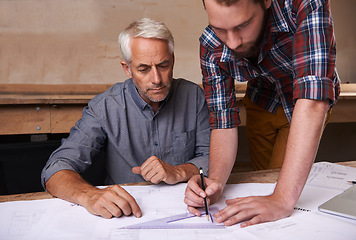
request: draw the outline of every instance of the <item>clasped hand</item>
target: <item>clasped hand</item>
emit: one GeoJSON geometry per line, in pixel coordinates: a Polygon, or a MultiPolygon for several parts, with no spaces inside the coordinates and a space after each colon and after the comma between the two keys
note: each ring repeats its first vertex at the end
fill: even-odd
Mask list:
{"type": "MultiPolygon", "coordinates": [[[[275,193],[268,196],[254,196],[237,198],[226,200],[227,207],[215,213],[216,222],[223,223],[227,226],[230,226],[241,222],[241,227],[245,227],[256,224],[266,222],[273,221],[290,216],[293,210],[293,206],[290,206],[284,202],[282,197],[275,193]]],[[[189,181],[186,189],[184,202],[188,205],[188,211],[200,217],[201,213],[196,208],[205,206],[203,198],[207,196],[209,204],[215,203],[222,193],[224,185],[213,179],[205,178],[206,188],[205,192],[201,189],[201,185],[199,176],[193,176],[189,181]]]]}
{"type": "Polygon", "coordinates": [[[164,182],[168,184],[173,184],[177,183],[181,181],[178,166],[173,166],[163,161],[155,156],[152,156],[146,160],[140,167],[136,167],[132,168],[132,172],[136,174],[141,174],[143,178],[147,181],[149,181],[155,184],[157,184],[161,182],[164,182]]]}

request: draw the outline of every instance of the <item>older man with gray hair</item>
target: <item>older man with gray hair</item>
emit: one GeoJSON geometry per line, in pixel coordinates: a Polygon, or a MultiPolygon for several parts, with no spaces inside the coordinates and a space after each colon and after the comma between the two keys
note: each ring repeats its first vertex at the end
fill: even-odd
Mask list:
{"type": "Polygon", "coordinates": [[[44,188],[53,195],[71,202],[84,206],[90,213],[108,218],[132,214],[139,218],[142,214],[140,208],[133,197],[117,184],[148,181],[156,184],[162,182],[169,184],[188,181],[190,177],[199,173],[200,166],[208,172],[208,156],[210,131],[209,120],[209,114],[203,91],[198,85],[183,79],[173,79],[174,51],[174,41],[171,33],[163,23],[145,18],[134,22],[124,31],[119,35],[119,44],[123,56],[122,67],[129,79],[114,85],[105,92],[93,98],[84,109],[82,117],[71,130],[68,138],[62,141],[61,145],[50,157],[42,172],[41,179],[44,188]],[[102,189],[96,188],[85,181],[80,174],[84,172],[92,163],[93,158],[99,154],[105,148],[107,176],[105,183],[112,186],[102,189]]]}

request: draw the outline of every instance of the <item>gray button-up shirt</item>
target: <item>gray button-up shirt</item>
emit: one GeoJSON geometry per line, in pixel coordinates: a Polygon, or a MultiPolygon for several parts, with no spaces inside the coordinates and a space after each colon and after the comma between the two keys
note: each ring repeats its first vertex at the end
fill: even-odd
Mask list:
{"type": "Polygon", "coordinates": [[[181,79],[173,79],[171,91],[156,113],[139,95],[131,78],[124,82],[115,84],[105,92],[93,98],[84,109],[82,117],[71,130],[68,139],[63,139],[61,145],[50,157],[41,174],[42,184],[45,188],[46,181],[55,173],[61,170],[72,170],[82,174],[91,164],[93,158],[105,148],[106,156],[106,167],[107,173],[106,184],[114,184],[145,181],[142,176],[132,173],[131,168],[140,166],[151,156],[156,156],[165,162],[172,165],[178,165],[186,163],[191,163],[198,167],[202,167],[207,174],[208,170],[208,157],[210,135],[209,114],[203,91],[197,84],[181,79]]]}

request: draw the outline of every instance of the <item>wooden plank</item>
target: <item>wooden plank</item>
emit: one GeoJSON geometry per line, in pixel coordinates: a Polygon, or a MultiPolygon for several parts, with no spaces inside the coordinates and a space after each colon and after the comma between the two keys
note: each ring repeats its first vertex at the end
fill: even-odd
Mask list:
{"type": "MultiPolygon", "coordinates": [[[[60,85],[49,85],[27,84],[0,84],[0,104],[67,104],[86,103],[96,95],[101,93],[108,89],[111,85],[105,84],[90,85],[86,84],[60,85]]],[[[341,91],[340,100],[345,99],[356,99],[356,84],[341,84],[341,91]]],[[[236,96],[239,101],[245,94],[247,84],[235,84],[236,96]]]]}
{"type": "Polygon", "coordinates": [[[17,201],[25,201],[34,200],[49,199],[54,198],[50,193],[46,192],[36,192],[34,193],[16,194],[0,196],[0,202],[17,201]]]}
{"type": "Polygon", "coordinates": [[[48,105],[16,105],[12,106],[6,105],[0,105],[0,134],[4,135],[11,134],[30,134],[49,133],[50,129],[50,110],[48,105]]]}
{"type": "Polygon", "coordinates": [[[356,93],[356,84],[344,83],[346,84],[341,84],[341,92],[345,94],[350,93],[356,93]]]}
{"type": "MultiPolygon", "coordinates": [[[[0,84],[0,95],[5,94],[57,94],[64,95],[68,94],[72,95],[89,94],[98,94],[103,92],[115,83],[111,84],[60,84],[56,85],[44,84],[0,84]]],[[[356,84],[342,83],[341,86],[341,90],[342,96],[353,96],[356,92],[356,84]]],[[[235,86],[235,90],[237,94],[244,94],[246,90],[247,84],[245,83],[236,83],[235,86]]],[[[198,85],[202,87],[202,83],[198,85]]]]}
{"type": "MultiPolygon", "coordinates": [[[[0,134],[22,134],[45,133],[66,133],[81,116],[82,108],[95,96],[101,92],[105,91],[110,85],[101,84],[95,85],[46,85],[24,84],[0,84],[0,102],[1,110],[0,123],[4,123],[0,125],[0,134]],[[47,108],[51,108],[51,117],[46,119],[39,117],[39,115],[29,109],[36,108],[37,105],[47,105],[47,108]],[[29,119],[24,121],[23,116],[29,119]],[[50,107],[56,105],[57,109],[50,107]],[[23,112],[20,111],[23,107],[23,112]]],[[[356,122],[356,84],[342,84],[341,88],[343,92],[338,102],[333,109],[330,123],[337,122],[337,123],[346,122],[356,122]]],[[[246,84],[236,84],[237,104],[240,110],[241,126],[245,126],[245,110],[241,100],[246,89],[246,84]]]]}
{"type": "Polygon", "coordinates": [[[37,95],[44,94],[65,94],[63,95],[70,94],[98,94],[103,92],[107,90],[107,89],[114,84],[60,84],[56,85],[42,84],[0,84],[0,94],[39,94],[37,95]]]}
{"type": "Polygon", "coordinates": [[[85,95],[35,95],[15,94],[4,94],[0,95],[0,105],[4,105],[27,104],[87,104],[92,98],[96,96],[91,94],[85,95]]]}
{"type": "Polygon", "coordinates": [[[71,127],[73,127],[74,126],[76,121],[77,121],[81,118],[83,109],[86,105],[84,104],[79,104],[77,105],[53,105],[51,108],[51,133],[66,133],[70,131],[71,127]]]}

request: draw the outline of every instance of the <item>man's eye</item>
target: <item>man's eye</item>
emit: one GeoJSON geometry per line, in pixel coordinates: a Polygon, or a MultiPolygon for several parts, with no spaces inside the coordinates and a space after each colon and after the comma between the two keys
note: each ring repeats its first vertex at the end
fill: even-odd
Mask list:
{"type": "Polygon", "coordinates": [[[164,65],[160,65],[157,67],[162,68],[166,68],[170,65],[166,64],[164,65]]]}
{"type": "Polygon", "coordinates": [[[249,26],[249,24],[250,24],[252,20],[251,19],[242,24],[236,27],[237,28],[241,29],[242,28],[249,26]]]}
{"type": "Polygon", "coordinates": [[[245,23],[237,27],[234,28],[236,29],[241,29],[248,26],[249,23],[245,23]]]}
{"type": "Polygon", "coordinates": [[[143,73],[148,71],[148,68],[144,68],[142,69],[138,69],[138,71],[143,73]]]}
{"type": "Polygon", "coordinates": [[[218,29],[214,28],[214,30],[217,34],[218,33],[222,34],[226,32],[226,30],[222,29],[218,29]]]}

